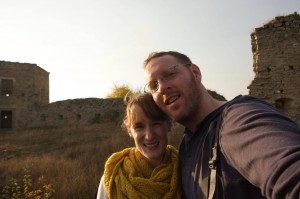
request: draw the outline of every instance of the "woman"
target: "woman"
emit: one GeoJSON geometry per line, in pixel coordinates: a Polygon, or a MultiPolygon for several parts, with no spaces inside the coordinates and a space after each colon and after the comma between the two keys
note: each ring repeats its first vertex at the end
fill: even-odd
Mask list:
{"type": "Polygon", "coordinates": [[[176,149],[168,144],[168,133],[171,128],[171,121],[155,104],[152,98],[151,94],[139,94],[131,96],[127,104],[126,113],[122,126],[128,133],[130,137],[134,139],[135,147],[125,149],[110,156],[106,162],[103,176],[102,176],[98,190],[97,199],[130,198],[168,198],[172,199],[181,197],[181,187],[179,179],[179,166],[178,153],[176,149]]]}

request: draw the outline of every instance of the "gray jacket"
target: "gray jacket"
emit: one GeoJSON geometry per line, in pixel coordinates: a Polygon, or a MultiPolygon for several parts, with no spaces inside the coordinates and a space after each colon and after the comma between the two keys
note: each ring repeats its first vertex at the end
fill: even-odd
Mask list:
{"type": "Polygon", "coordinates": [[[218,147],[217,174],[215,198],[236,199],[258,199],[263,198],[282,199],[286,198],[293,199],[300,199],[300,128],[296,124],[270,105],[258,99],[248,96],[239,96],[210,114],[199,124],[197,132],[193,135],[187,128],[179,150],[183,192],[185,198],[197,199],[206,198],[210,185],[210,171],[207,160],[203,161],[203,154],[210,154],[213,143],[211,142],[208,150],[203,150],[205,139],[205,135],[212,121],[218,118],[218,127],[214,128],[208,137],[211,141],[213,136],[218,135],[218,147]],[[203,186],[206,182],[207,186],[203,186]]]}

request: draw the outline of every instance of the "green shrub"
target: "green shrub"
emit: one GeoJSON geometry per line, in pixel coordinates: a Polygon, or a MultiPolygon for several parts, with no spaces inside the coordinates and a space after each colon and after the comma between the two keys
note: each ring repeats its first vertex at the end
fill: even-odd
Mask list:
{"type": "Polygon", "coordinates": [[[33,181],[29,170],[25,168],[23,169],[24,173],[23,180],[22,178],[23,183],[17,182],[19,181],[15,178],[11,178],[8,185],[4,186],[2,190],[2,198],[7,199],[22,199],[20,198],[29,199],[50,199],[54,197],[55,189],[54,191],[54,186],[51,184],[47,184],[43,176],[40,176],[37,180],[35,185],[33,181]]]}

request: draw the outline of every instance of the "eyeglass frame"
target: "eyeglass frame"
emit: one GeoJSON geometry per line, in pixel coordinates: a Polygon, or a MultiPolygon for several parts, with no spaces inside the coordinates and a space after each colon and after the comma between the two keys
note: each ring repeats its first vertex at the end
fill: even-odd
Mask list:
{"type": "MultiPolygon", "coordinates": [[[[172,72],[168,73],[164,75],[162,75],[162,77],[154,81],[151,81],[145,84],[144,89],[143,88],[144,93],[148,93],[152,94],[156,93],[159,89],[159,85],[158,81],[160,81],[165,82],[165,83],[170,81],[174,77],[173,74],[170,73],[172,72]],[[153,89],[149,89],[149,84],[152,84],[150,83],[155,83],[156,88],[157,87],[154,91],[153,89]]],[[[187,63],[183,64],[177,64],[169,67],[169,68],[173,68],[174,71],[178,66],[185,66],[185,67],[194,64],[192,63],[187,63]]]]}

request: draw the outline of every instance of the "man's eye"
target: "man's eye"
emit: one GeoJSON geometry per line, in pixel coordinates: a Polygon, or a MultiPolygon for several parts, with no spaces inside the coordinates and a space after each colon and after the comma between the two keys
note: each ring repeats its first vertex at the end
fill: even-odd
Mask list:
{"type": "Polygon", "coordinates": [[[152,90],[157,90],[158,86],[158,83],[157,82],[153,82],[149,84],[149,88],[152,90]]]}
{"type": "Polygon", "coordinates": [[[167,74],[166,75],[164,78],[165,80],[169,80],[173,78],[176,74],[176,72],[171,72],[167,74]]]}

